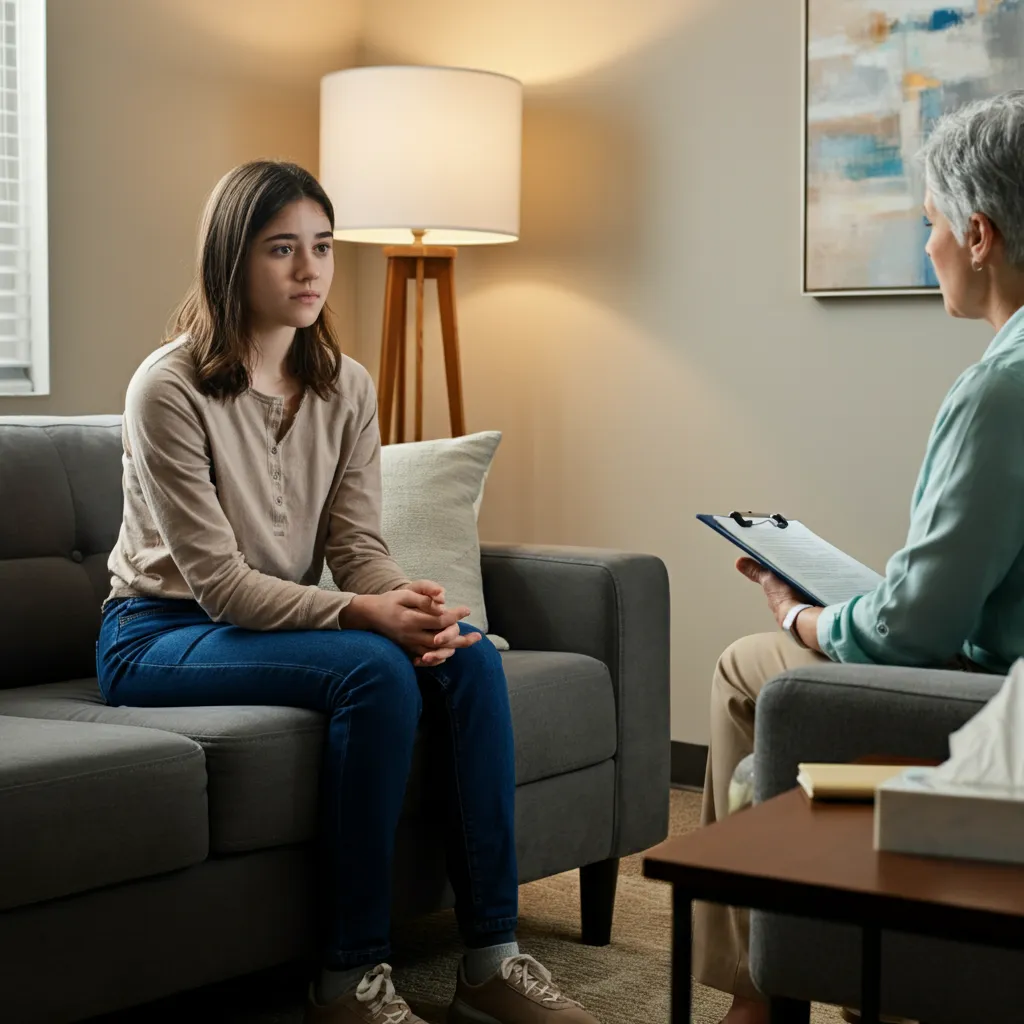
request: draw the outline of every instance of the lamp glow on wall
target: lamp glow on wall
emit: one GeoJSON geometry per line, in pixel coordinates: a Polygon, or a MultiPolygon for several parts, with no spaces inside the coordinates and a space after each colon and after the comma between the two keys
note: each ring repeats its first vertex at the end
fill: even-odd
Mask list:
{"type": "Polygon", "coordinates": [[[505,76],[478,70],[415,66],[353,68],[329,74],[321,80],[320,135],[320,179],[335,208],[335,239],[385,245],[387,268],[378,394],[382,441],[389,444],[394,410],[397,441],[405,440],[407,294],[409,281],[415,282],[415,390],[414,439],[423,439],[423,308],[425,279],[436,279],[452,436],[465,433],[453,273],[456,246],[517,241],[519,228],[522,104],[522,83],[505,76]]]}

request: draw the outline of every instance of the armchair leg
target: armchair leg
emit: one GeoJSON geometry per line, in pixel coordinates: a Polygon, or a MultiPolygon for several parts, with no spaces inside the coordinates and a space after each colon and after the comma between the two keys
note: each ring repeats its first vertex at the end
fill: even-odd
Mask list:
{"type": "Polygon", "coordinates": [[[584,944],[599,946],[609,945],[610,941],[619,866],[619,858],[614,858],[580,867],[582,939],[584,944]]]}
{"type": "Polygon", "coordinates": [[[810,1003],[808,1002],[780,997],[770,997],[769,1003],[770,1024],[809,1024],[810,1018],[810,1003]]]}

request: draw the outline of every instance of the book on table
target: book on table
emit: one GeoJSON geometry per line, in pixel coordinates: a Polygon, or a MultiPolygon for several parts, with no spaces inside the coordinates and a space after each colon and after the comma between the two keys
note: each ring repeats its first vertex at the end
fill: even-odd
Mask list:
{"type": "Polygon", "coordinates": [[[905,771],[907,764],[893,765],[832,763],[799,763],[797,781],[807,796],[814,800],[835,800],[872,801],[878,786],[905,771]]]}

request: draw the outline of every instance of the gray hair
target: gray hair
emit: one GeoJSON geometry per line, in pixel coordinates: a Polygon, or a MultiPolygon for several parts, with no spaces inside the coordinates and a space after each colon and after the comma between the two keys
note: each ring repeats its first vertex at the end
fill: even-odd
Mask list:
{"type": "Polygon", "coordinates": [[[921,152],[929,189],[936,207],[949,221],[959,243],[963,245],[972,213],[986,215],[999,230],[1004,240],[1008,262],[1017,267],[1024,267],[1024,90],[1016,90],[986,100],[970,103],[940,118],[921,152]]]}

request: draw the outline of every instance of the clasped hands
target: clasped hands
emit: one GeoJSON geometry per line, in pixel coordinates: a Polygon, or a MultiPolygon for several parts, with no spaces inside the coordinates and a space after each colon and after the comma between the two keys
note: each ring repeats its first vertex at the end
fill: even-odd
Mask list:
{"type": "Polygon", "coordinates": [[[445,606],[445,590],[430,580],[419,580],[393,591],[378,595],[359,595],[352,599],[344,615],[342,624],[345,628],[368,629],[388,637],[408,653],[417,667],[433,667],[441,664],[453,655],[457,649],[471,646],[482,639],[480,632],[460,633],[459,622],[470,614],[470,609],[464,606],[449,608],[445,606]]]}

